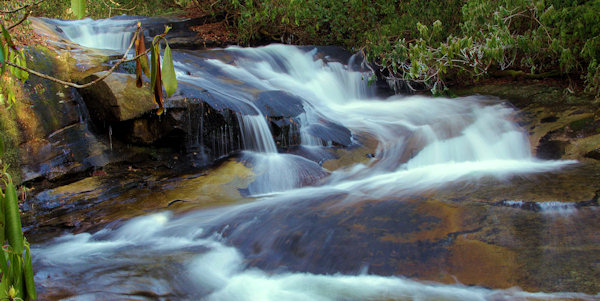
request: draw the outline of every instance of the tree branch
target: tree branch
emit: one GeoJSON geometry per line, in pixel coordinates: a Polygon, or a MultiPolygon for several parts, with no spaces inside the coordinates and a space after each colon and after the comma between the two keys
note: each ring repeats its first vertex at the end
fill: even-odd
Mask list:
{"type": "Polygon", "coordinates": [[[20,11],[21,10],[25,9],[29,7],[36,6],[45,1],[47,0],[40,0],[34,3],[31,3],[15,9],[8,11],[0,11],[1,14],[12,14],[20,11]]]}
{"type": "Polygon", "coordinates": [[[28,11],[23,17],[23,18],[14,24],[8,27],[7,30],[9,31],[16,27],[17,26],[21,24],[28,18],[31,13],[31,11],[28,11]]]}
{"type": "Polygon", "coordinates": [[[130,59],[126,59],[128,53],[131,49],[138,35],[136,31],[132,40],[124,54],[122,58],[102,76],[98,78],[91,82],[84,84],[78,84],[61,80],[57,78],[39,72],[13,63],[9,61],[4,61],[8,65],[14,67],[27,72],[36,76],[61,84],[71,87],[79,89],[85,88],[93,85],[105,79],[115,71],[117,67],[124,63],[128,62],[133,61],[148,53],[152,49],[148,49],[148,50],[130,59]]]}

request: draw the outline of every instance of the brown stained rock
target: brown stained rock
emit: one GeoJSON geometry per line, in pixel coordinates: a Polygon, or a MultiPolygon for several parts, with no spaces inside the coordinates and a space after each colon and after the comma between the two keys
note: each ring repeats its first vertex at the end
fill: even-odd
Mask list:
{"type": "Polygon", "coordinates": [[[155,129],[147,119],[137,119],[133,121],[131,137],[131,141],[135,143],[142,144],[150,144],[156,141],[160,134],[155,129]]]}
{"type": "Polygon", "coordinates": [[[88,231],[99,228],[111,222],[127,219],[167,208],[176,212],[182,212],[196,209],[230,204],[243,199],[238,189],[246,188],[254,178],[252,171],[239,162],[228,161],[206,175],[201,174],[172,176],[166,176],[158,172],[154,174],[149,170],[131,170],[100,174],[86,178],[73,183],[37,193],[27,202],[31,209],[26,211],[24,224],[33,228],[27,237],[33,241],[44,238],[45,234],[60,233],[67,229],[76,232],[88,231]]]}
{"type": "Polygon", "coordinates": [[[361,133],[355,133],[355,138],[360,141],[359,147],[353,148],[339,148],[334,151],[335,159],[328,160],[323,162],[322,165],[326,170],[332,171],[351,166],[357,163],[366,163],[373,158],[377,147],[377,140],[374,138],[361,133]]]}
{"type": "Polygon", "coordinates": [[[473,285],[506,289],[519,285],[518,279],[519,267],[517,260],[517,252],[500,246],[489,244],[462,236],[459,236],[454,242],[450,248],[450,255],[448,259],[448,273],[463,283],[473,285]]]}

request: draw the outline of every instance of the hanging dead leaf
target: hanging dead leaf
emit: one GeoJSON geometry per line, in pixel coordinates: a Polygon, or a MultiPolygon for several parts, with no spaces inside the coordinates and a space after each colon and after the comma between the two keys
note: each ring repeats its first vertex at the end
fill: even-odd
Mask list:
{"type": "Polygon", "coordinates": [[[160,115],[164,112],[163,101],[162,86],[162,82],[160,62],[160,54],[159,45],[157,44],[153,46],[155,56],[154,54],[156,65],[156,74],[152,76],[155,78],[154,89],[155,102],[158,104],[159,108],[155,114],[160,115]]]}

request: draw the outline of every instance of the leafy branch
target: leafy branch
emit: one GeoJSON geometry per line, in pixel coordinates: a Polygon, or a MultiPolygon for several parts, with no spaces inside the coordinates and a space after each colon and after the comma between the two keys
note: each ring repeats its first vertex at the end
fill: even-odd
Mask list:
{"type": "MultiPolygon", "coordinates": [[[[165,37],[171,27],[166,27],[164,33],[155,36],[150,49],[145,50],[145,42],[140,22],[128,46],[120,60],[116,62],[113,66],[102,75],[94,80],[84,84],[75,83],[59,79],[32,69],[26,66],[23,52],[16,49],[13,44],[7,31],[2,27],[6,43],[5,47],[0,47],[0,62],[3,71],[6,65],[15,68],[10,71],[20,79],[26,80],[29,74],[55,82],[66,86],[81,89],[89,87],[105,79],[117,70],[117,68],[124,63],[134,61],[136,62],[137,88],[143,87],[142,78],[142,69],[151,80],[152,88],[155,96],[155,100],[159,107],[157,114],[161,115],[164,111],[162,90],[163,84],[168,97],[175,92],[177,85],[171,50],[165,37]],[[166,45],[164,56],[164,63],[161,75],[160,54],[160,40],[165,41],[166,45]],[[126,57],[135,44],[136,54],[133,58],[129,59],[126,57]],[[151,73],[148,66],[147,55],[150,51],[152,59],[152,65],[151,73]],[[7,53],[9,54],[8,59],[4,59],[7,53]]],[[[12,102],[9,98],[9,103],[14,102],[14,96],[12,102]]]]}

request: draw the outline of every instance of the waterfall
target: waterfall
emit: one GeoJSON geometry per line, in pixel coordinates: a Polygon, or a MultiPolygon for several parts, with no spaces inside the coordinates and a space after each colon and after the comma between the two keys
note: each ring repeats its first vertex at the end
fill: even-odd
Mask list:
{"type": "MultiPolygon", "coordinates": [[[[451,282],[448,267],[457,268],[469,254],[454,245],[461,240],[474,248],[473,254],[486,260],[489,252],[527,248],[527,243],[508,241],[504,246],[485,240],[493,232],[518,232],[498,222],[517,215],[487,218],[482,212],[498,209],[487,204],[477,204],[473,217],[460,200],[443,202],[439,214],[425,215],[428,194],[452,185],[462,185],[490,178],[495,180],[555,170],[575,162],[538,160],[531,155],[527,133],[514,123],[515,109],[499,100],[480,96],[454,98],[415,96],[378,97],[367,79],[372,75],[316,54],[318,50],[279,45],[256,48],[233,47],[206,51],[174,51],[176,72],[181,88],[202,90],[208,96],[204,100],[235,112],[240,132],[233,133],[233,124],[212,126],[203,106],[198,112],[188,111],[189,148],[204,153],[204,147],[212,147],[214,157],[225,156],[236,147],[244,150],[237,160],[253,171],[253,182],[243,187],[236,175],[219,176],[219,183],[230,180],[237,185],[227,193],[244,195],[238,203],[216,208],[191,210],[177,215],[167,210],[112,224],[94,233],[67,234],[47,244],[33,246],[37,284],[61,292],[62,287],[74,299],[118,299],[150,296],[195,300],[491,300],[571,298],[593,299],[598,297],[579,293],[527,293],[517,288],[497,289],[420,281],[398,276],[394,270],[386,276],[369,274],[369,264],[384,266],[400,265],[410,260],[411,266],[438,269],[422,278],[451,282]],[[300,101],[301,111],[289,122],[295,122],[306,153],[279,153],[270,125],[278,121],[266,117],[276,103],[259,104],[259,94],[270,91],[280,91],[300,101]],[[336,170],[325,170],[323,160],[342,159],[343,153],[357,150],[365,140],[370,153],[336,170]],[[463,223],[476,221],[485,232],[462,232],[463,215],[470,218],[463,223]],[[430,246],[438,246],[431,262],[421,258],[430,246]],[[388,248],[360,253],[372,243],[388,248]],[[272,260],[280,265],[274,267],[264,262],[272,260]],[[370,211],[373,216],[361,216],[363,210],[370,211]],[[350,271],[335,269],[360,266],[350,271]]],[[[95,27],[69,31],[92,21],[84,20],[64,24],[65,37],[89,47],[121,49],[127,34],[115,39],[115,44],[106,43],[113,32],[101,32],[95,27]]],[[[560,202],[539,206],[549,216],[554,212],[575,209],[560,202]]],[[[552,252],[552,248],[535,244],[535,251],[552,252]]],[[[129,20],[118,26],[122,29],[134,23],[129,20]]],[[[519,205],[518,201],[506,201],[507,206],[519,205]]],[[[206,187],[221,187],[208,181],[206,187]]],[[[277,107],[283,111],[293,103],[277,107]]],[[[505,255],[493,253],[490,259],[505,255]]]]}
{"type": "Polygon", "coordinates": [[[128,48],[135,31],[135,26],[138,20],[134,18],[124,17],[117,18],[96,20],[88,18],[80,20],[53,20],[42,18],[46,21],[57,26],[65,39],[85,47],[90,48],[110,50],[118,51],[122,52],[128,48]]]}
{"type": "Polygon", "coordinates": [[[265,153],[277,153],[277,149],[268,125],[264,117],[260,115],[244,115],[240,117],[240,121],[242,136],[242,140],[244,145],[244,149],[265,153]]]}
{"type": "Polygon", "coordinates": [[[308,50],[282,45],[272,45],[258,48],[244,48],[234,47],[202,53],[202,57],[190,57],[176,62],[179,80],[205,89],[212,95],[228,101],[230,106],[242,112],[238,117],[245,156],[259,176],[255,185],[258,189],[250,189],[258,194],[300,187],[298,183],[310,183],[302,173],[316,172],[308,178],[319,178],[324,174],[322,170],[311,168],[295,174],[281,173],[281,166],[292,166],[297,158],[277,155],[277,148],[265,116],[269,114],[256,104],[256,91],[282,91],[301,100],[304,112],[296,117],[301,144],[308,147],[314,158],[334,142],[343,139],[344,132],[334,130],[333,126],[349,129],[351,134],[374,139],[378,145],[372,160],[368,164],[358,165],[349,170],[334,171],[328,182],[341,189],[353,189],[367,193],[391,195],[407,190],[410,182],[422,189],[461,179],[488,176],[504,177],[516,173],[543,172],[568,163],[539,161],[532,157],[526,133],[511,121],[516,112],[513,108],[493,99],[475,96],[450,99],[441,97],[407,96],[377,97],[373,86],[368,84],[369,72],[354,71],[340,62],[316,59],[317,49],[308,50]],[[387,182],[400,185],[381,185],[387,182]]]}

